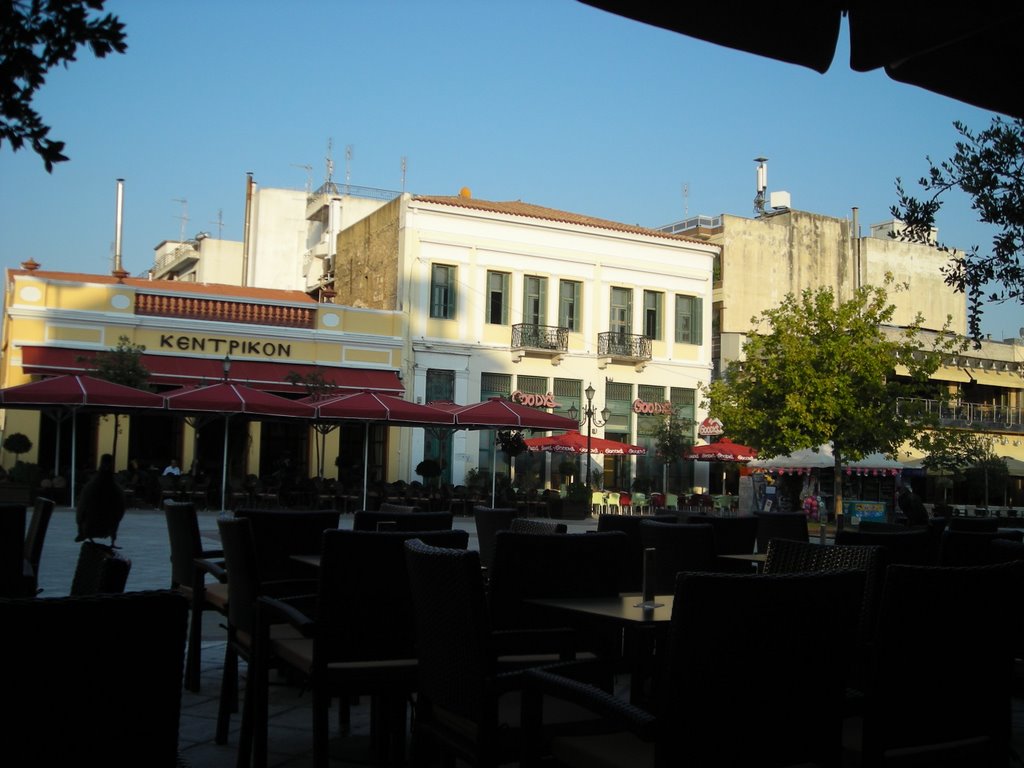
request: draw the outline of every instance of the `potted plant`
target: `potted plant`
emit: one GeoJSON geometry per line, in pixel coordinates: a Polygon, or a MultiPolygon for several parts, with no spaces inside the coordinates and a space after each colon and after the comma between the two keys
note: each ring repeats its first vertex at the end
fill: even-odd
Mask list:
{"type": "Polygon", "coordinates": [[[415,468],[415,473],[424,479],[424,484],[429,486],[436,485],[436,478],[440,477],[442,469],[438,461],[429,458],[421,461],[415,468]]]}
{"type": "Polygon", "coordinates": [[[589,515],[592,498],[591,489],[583,482],[573,482],[568,485],[562,507],[562,517],[566,519],[584,519],[589,515]]]}

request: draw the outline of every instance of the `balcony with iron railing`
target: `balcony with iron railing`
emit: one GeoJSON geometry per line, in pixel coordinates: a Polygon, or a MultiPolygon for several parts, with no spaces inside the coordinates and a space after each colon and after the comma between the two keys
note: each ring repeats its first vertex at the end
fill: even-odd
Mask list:
{"type": "Polygon", "coordinates": [[[564,327],[524,323],[512,325],[511,342],[511,349],[518,362],[524,354],[537,354],[554,358],[560,360],[568,350],[568,328],[564,327]]]}
{"type": "Polygon", "coordinates": [[[620,332],[598,333],[598,356],[609,358],[613,360],[622,360],[634,363],[648,361],[652,359],[652,339],[643,335],[620,332]]]}
{"type": "Polygon", "coordinates": [[[1024,406],[1011,406],[964,402],[947,402],[939,400],[916,398],[901,398],[897,403],[897,413],[910,411],[921,412],[935,417],[942,426],[976,430],[988,430],[1024,433],[1024,406]]]}

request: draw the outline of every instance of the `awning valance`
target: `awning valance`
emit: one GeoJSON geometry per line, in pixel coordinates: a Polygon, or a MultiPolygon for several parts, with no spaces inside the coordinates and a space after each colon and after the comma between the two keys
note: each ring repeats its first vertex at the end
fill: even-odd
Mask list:
{"type": "MultiPolygon", "coordinates": [[[[230,376],[233,381],[245,383],[253,388],[287,393],[299,390],[285,379],[292,372],[307,376],[314,372],[321,374],[326,382],[333,382],[339,394],[366,390],[392,394],[402,394],[404,389],[396,371],[364,369],[335,366],[260,361],[232,358],[230,376]]],[[[143,353],[142,363],[150,373],[151,384],[176,386],[217,382],[223,378],[223,358],[167,356],[143,353]]],[[[21,347],[23,371],[27,374],[53,375],[84,372],[89,369],[88,359],[95,356],[97,352],[68,348],[25,345],[21,347]]]]}

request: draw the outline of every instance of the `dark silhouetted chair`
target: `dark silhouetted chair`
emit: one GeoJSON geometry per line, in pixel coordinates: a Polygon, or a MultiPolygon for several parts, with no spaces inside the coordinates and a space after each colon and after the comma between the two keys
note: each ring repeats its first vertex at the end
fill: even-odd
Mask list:
{"type": "MultiPolygon", "coordinates": [[[[248,757],[252,742],[253,709],[255,701],[251,694],[253,683],[254,638],[256,634],[256,602],[259,597],[268,594],[279,597],[315,594],[317,583],[313,578],[300,579],[264,580],[252,517],[239,517],[234,519],[218,518],[218,527],[222,542],[230,596],[227,608],[227,642],[225,650],[216,734],[216,742],[222,744],[227,742],[231,713],[237,708],[238,692],[238,657],[243,658],[248,664],[249,673],[239,746],[239,765],[248,765],[248,757]]],[[[285,627],[274,628],[275,635],[297,636],[297,632],[285,627]]]]}
{"type": "Polygon", "coordinates": [[[163,504],[168,529],[171,565],[171,588],[183,594],[190,603],[190,623],[185,666],[185,689],[196,693],[200,687],[202,623],[202,613],[212,609],[226,616],[228,593],[221,549],[204,549],[194,503],[165,500],[163,504]],[[214,583],[207,583],[207,575],[214,579],[214,583]]]}
{"type": "Polygon", "coordinates": [[[3,720],[4,762],[12,766],[50,766],[99,765],[121,768],[136,766],[175,768],[178,763],[178,743],[187,606],[185,597],[167,590],[113,595],[0,601],[0,625],[19,628],[0,635],[0,654],[13,662],[5,672],[5,685],[19,704],[5,708],[3,720]]]}
{"type": "Polygon", "coordinates": [[[24,597],[26,587],[25,576],[24,547],[26,508],[23,504],[0,504],[0,597],[24,597]]]}
{"type": "MultiPolygon", "coordinates": [[[[333,696],[345,702],[358,695],[372,695],[382,712],[374,719],[374,741],[382,758],[404,758],[405,702],[416,687],[417,666],[411,589],[405,562],[405,542],[414,538],[436,546],[465,550],[469,536],[465,530],[413,532],[373,532],[338,530],[324,535],[315,610],[306,613],[283,601],[262,597],[259,602],[261,621],[288,621],[303,637],[269,639],[269,657],[278,659],[282,667],[297,672],[313,691],[314,766],[321,768],[328,766],[328,709],[333,696]]],[[[255,720],[255,752],[257,765],[262,765],[266,752],[266,713],[263,696],[255,720]]],[[[261,651],[254,683],[263,692],[266,681],[266,659],[261,651]]]]}
{"type": "Polygon", "coordinates": [[[25,596],[32,596],[39,592],[38,582],[39,568],[45,538],[55,505],[53,500],[37,496],[25,536],[23,557],[26,565],[25,572],[26,583],[24,590],[25,596]]]}
{"type": "MultiPolygon", "coordinates": [[[[405,547],[414,608],[416,647],[419,671],[412,749],[412,765],[432,765],[430,757],[440,752],[444,759],[441,764],[455,764],[455,757],[477,768],[491,768],[519,760],[521,747],[518,708],[510,712],[507,700],[516,694],[522,679],[519,674],[503,674],[485,594],[478,552],[432,547],[418,540],[409,540],[405,547]]],[[[501,546],[500,537],[515,535],[504,532],[499,535],[499,553],[501,546]]]]}
{"type": "Polygon", "coordinates": [[[992,517],[968,517],[958,516],[950,518],[948,526],[948,530],[957,531],[982,532],[994,532],[998,530],[999,524],[998,518],[992,517]]]}
{"type": "Polygon", "coordinates": [[[640,527],[643,522],[648,521],[671,523],[677,519],[675,514],[662,513],[644,517],[636,517],[624,514],[602,514],[598,517],[597,532],[621,531],[627,535],[627,553],[621,564],[622,570],[620,577],[620,591],[639,592],[642,586],[643,557],[642,553],[643,547],[640,535],[640,527]]]}
{"type": "Polygon", "coordinates": [[[512,522],[518,516],[518,510],[514,508],[490,508],[479,506],[474,506],[473,511],[481,563],[485,569],[489,569],[492,564],[496,536],[499,531],[508,530],[512,522]]]}
{"type": "Polygon", "coordinates": [[[296,555],[315,555],[321,552],[323,531],[338,529],[340,512],[333,510],[241,509],[234,512],[235,518],[244,517],[250,519],[258,557],[260,578],[266,582],[309,577],[308,567],[291,559],[296,555]]]}
{"type": "Polygon", "coordinates": [[[353,530],[368,531],[376,531],[380,522],[393,523],[391,530],[402,531],[452,530],[453,514],[449,512],[392,512],[359,510],[354,513],[353,520],[353,530]]]}
{"type": "Polygon", "coordinates": [[[854,642],[863,591],[863,573],[851,571],[770,576],[698,573],[681,573],[677,582],[672,620],[651,711],[643,711],[601,691],[566,680],[549,670],[531,670],[524,673],[534,694],[563,695],[578,704],[587,703],[609,722],[600,736],[549,736],[537,727],[536,700],[529,705],[528,755],[551,753],[559,766],[700,766],[704,768],[729,768],[754,765],[775,768],[799,764],[834,765],[840,764],[846,668],[854,642]],[[807,651],[807,638],[827,638],[840,644],[825,657],[807,651]],[[814,701],[814,728],[792,715],[809,704],[814,701]]]}
{"type": "Polygon", "coordinates": [[[516,518],[511,521],[508,530],[513,533],[524,533],[536,535],[544,535],[563,534],[567,533],[567,525],[564,523],[559,523],[552,520],[540,520],[532,518],[516,518]]]}
{"type": "Polygon", "coordinates": [[[132,563],[112,547],[89,541],[85,541],[81,546],[69,594],[73,596],[89,596],[120,593],[124,592],[132,563]]]}
{"type": "Polygon", "coordinates": [[[938,566],[971,566],[987,564],[993,562],[991,551],[991,542],[998,540],[1021,542],[1024,538],[1024,531],[1017,529],[1008,529],[992,531],[972,531],[951,529],[943,532],[940,540],[938,556],[938,566]]]}
{"type": "Polygon", "coordinates": [[[754,515],[758,522],[757,529],[757,552],[762,553],[767,552],[769,540],[775,538],[806,542],[809,540],[807,521],[807,516],[802,513],[755,512],[754,515]]]}
{"type": "Polygon", "coordinates": [[[885,547],[887,554],[887,563],[892,564],[923,565],[934,565],[937,560],[937,545],[935,535],[927,528],[911,528],[901,531],[862,531],[847,529],[836,532],[835,541],[836,545],[868,545],[885,547]]]}
{"type": "Polygon", "coordinates": [[[1022,615],[1011,609],[1024,589],[1024,561],[994,565],[958,568],[891,565],[887,572],[866,695],[863,719],[851,721],[847,734],[847,747],[860,752],[865,768],[885,765],[898,756],[901,765],[988,766],[1002,768],[1008,764],[1011,727],[1011,699],[1015,650],[1021,647],[1022,615]]]}
{"type": "Polygon", "coordinates": [[[569,658],[574,652],[589,651],[616,656],[621,652],[620,642],[605,629],[567,622],[542,607],[529,603],[530,599],[564,597],[601,597],[618,595],[622,559],[627,556],[627,536],[621,532],[600,532],[541,536],[501,530],[497,535],[493,565],[489,572],[488,595],[494,629],[508,632],[511,645],[502,649],[502,653],[558,653],[569,658]]]}
{"type": "Polygon", "coordinates": [[[677,574],[682,571],[715,571],[717,564],[715,551],[714,531],[711,525],[672,523],[645,521],[640,528],[642,548],[655,550],[654,591],[658,594],[668,594],[674,590],[677,574]]]}

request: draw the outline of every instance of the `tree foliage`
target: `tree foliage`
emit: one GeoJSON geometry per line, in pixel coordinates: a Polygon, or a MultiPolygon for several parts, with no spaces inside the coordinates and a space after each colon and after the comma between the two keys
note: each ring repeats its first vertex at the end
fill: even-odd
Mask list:
{"type": "Polygon", "coordinates": [[[694,420],[680,415],[674,411],[656,426],[653,432],[656,454],[663,463],[668,464],[681,459],[694,444],[693,431],[694,420]]]}
{"type": "Polygon", "coordinates": [[[91,367],[91,372],[95,377],[118,384],[143,389],[148,389],[149,372],[142,363],[142,356],[146,349],[144,345],[136,345],[125,335],[118,337],[118,343],[111,349],[100,353],[91,358],[81,358],[91,367]]]}
{"type": "Polygon", "coordinates": [[[946,283],[967,296],[969,333],[977,344],[981,337],[981,320],[985,303],[1024,302],[1024,270],[1021,263],[1021,255],[1024,248],[1024,120],[1015,119],[1008,122],[997,116],[986,130],[975,133],[962,123],[956,121],[953,125],[962,138],[956,142],[954,156],[935,165],[928,157],[929,172],[917,181],[924,193],[921,200],[907,193],[901,179],[897,179],[898,202],[890,211],[906,224],[906,230],[895,236],[914,242],[928,243],[945,195],[956,188],[968,195],[980,221],[996,227],[990,250],[984,251],[977,244],[964,251],[954,250],[939,242],[936,246],[951,257],[943,271],[946,283]]]}
{"type": "Polygon", "coordinates": [[[895,307],[888,302],[885,288],[863,287],[849,300],[837,301],[831,287],[787,296],[782,305],[751,319],[755,329],[744,347],[745,360],[730,362],[724,379],[713,382],[705,392],[710,415],[721,420],[735,440],[757,447],[765,458],[832,443],[835,459],[836,509],[840,511],[841,469],[843,462],[874,452],[892,453],[926,423],[926,415],[901,398],[942,397],[937,387],[929,383],[928,376],[936,370],[953,339],[940,334],[935,346],[926,348],[915,325],[900,330],[890,325],[895,307]],[[894,375],[897,364],[908,369],[909,381],[897,380],[894,375]]]}
{"type": "Polygon", "coordinates": [[[33,443],[24,433],[12,433],[5,438],[3,442],[3,448],[11,453],[13,453],[17,456],[29,452],[32,448],[33,443]]]}
{"type": "Polygon", "coordinates": [[[0,0],[0,148],[6,140],[15,152],[27,143],[42,159],[48,172],[52,172],[54,164],[69,159],[63,153],[65,143],[49,137],[50,129],[32,105],[36,92],[44,83],[49,70],[58,65],[66,65],[75,60],[78,49],[85,45],[100,59],[113,52],[123,53],[126,49],[124,26],[114,15],[97,16],[92,13],[102,11],[105,0],[0,0]]]}

